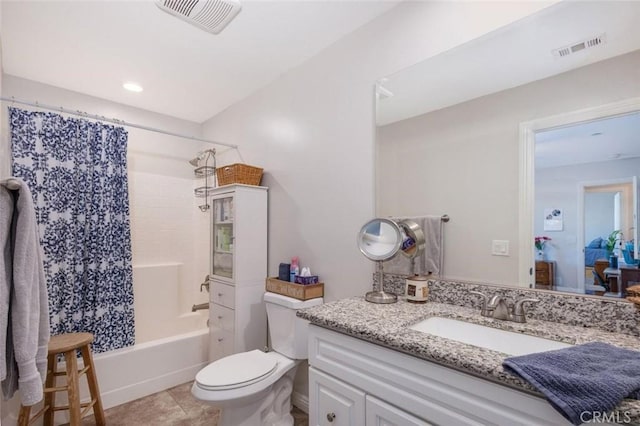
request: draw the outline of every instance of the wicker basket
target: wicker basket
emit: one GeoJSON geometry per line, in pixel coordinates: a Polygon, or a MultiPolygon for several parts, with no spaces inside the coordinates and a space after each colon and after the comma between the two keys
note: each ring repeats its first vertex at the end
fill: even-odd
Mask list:
{"type": "Polygon", "coordinates": [[[216,173],[219,187],[220,186],[232,184],[242,184],[258,186],[260,183],[262,176],[263,169],[261,168],[239,163],[234,164],[217,168],[216,173]]]}

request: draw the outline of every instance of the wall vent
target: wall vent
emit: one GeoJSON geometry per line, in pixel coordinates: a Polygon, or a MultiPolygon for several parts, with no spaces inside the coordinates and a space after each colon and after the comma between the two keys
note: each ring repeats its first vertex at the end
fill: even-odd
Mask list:
{"type": "Polygon", "coordinates": [[[557,57],[565,57],[583,50],[594,47],[598,46],[606,42],[606,34],[602,34],[602,35],[583,40],[577,43],[567,46],[552,50],[552,54],[557,57]]]}
{"type": "Polygon", "coordinates": [[[219,34],[241,10],[241,5],[239,0],[156,0],[155,3],[160,9],[210,33],[219,34]]]}

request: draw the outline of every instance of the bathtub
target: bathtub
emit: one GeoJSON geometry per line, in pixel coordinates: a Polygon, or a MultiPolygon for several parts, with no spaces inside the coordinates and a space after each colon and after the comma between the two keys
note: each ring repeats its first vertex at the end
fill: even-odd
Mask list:
{"type": "Polygon", "coordinates": [[[187,273],[192,269],[181,263],[169,263],[150,265],[133,265],[135,324],[135,346],[98,354],[94,356],[99,385],[105,409],[193,380],[196,373],[208,363],[209,333],[207,326],[208,310],[191,312],[191,305],[208,300],[208,292],[199,293],[198,285],[187,273]]]}
{"type": "MultiPolygon", "coordinates": [[[[197,372],[208,364],[208,354],[209,328],[199,330],[135,345],[131,347],[95,355],[94,358],[102,400],[105,409],[164,390],[177,385],[193,380],[197,372]]],[[[88,396],[88,389],[83,390],[88,396]]]]}

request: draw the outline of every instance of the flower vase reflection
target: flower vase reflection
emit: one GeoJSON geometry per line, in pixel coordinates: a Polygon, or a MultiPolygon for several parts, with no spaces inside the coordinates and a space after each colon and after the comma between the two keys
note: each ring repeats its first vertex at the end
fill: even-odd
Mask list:
{"type": "Polygon", "coordinates": [[[546,258],[544,250],[545,246],[548,241],[552,241],[550,240],[552,239],[546,236],[536,236],[534,242],[536,249],[536,256],[535,260],[538,261],[546,261],[546,258]]]}

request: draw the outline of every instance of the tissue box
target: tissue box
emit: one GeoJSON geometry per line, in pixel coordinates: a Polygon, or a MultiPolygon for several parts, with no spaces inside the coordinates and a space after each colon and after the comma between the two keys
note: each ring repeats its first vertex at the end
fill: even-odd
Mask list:
{"type": "Polygon", "coordinates": [[[317,275],[305,276],[295,275],[295,283],[306,285],[313,284],[315,284],[319,282],[319,280],[317,275]]]}

